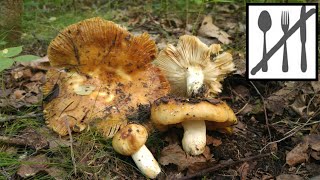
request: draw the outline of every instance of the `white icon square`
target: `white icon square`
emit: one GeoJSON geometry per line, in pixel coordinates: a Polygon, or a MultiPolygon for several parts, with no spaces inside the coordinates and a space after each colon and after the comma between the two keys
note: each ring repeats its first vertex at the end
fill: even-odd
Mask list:
{"type": "Polygon", "coordinates": [[[303,4],[281,4],[277,3],[269,4],[255,4],[247,3],[247,76],[248,80],[318,80],[318,65],[317,58],[318,54],[317,31],[317,25],[318,9],[317,4],[313,3],[303,4]],[[267,61],[263,61],[263,59],[267,59],[267,61]]]}

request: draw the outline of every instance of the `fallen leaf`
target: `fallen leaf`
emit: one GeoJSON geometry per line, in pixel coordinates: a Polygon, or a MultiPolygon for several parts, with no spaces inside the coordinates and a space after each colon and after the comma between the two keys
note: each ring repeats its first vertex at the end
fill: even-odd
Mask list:
{"type": "Polygon", "coordinates": [[[282,174],[278,176],[277,175],[276,180],[302,180],[304,179],[300,176],[293,174],[282,174]]]}
{"type": "Polygon", "coordinates": [[[45,56],[41,58],[30,62],[21,62],[20,64],[26,67],[30,67],[37,70],[47,70],[51,67],[49,61],[48,56],[45,56]]]}
{"type": "Polygon", "coordinates": [[[39,98],[36,96],[28,96],[30,97],[26,97],[25,100],[27,103],[31,104],[35,104],[39,102],[39,98]]]}
{"type": "Polygon", "coordinates": [[[200,28],[198,32],[198,35],[206,37],[218,38],[217,39],[224,44],[228,44],[232,42],[231,41],[229,38],[230,36],[225,32],[213,24],[213,21],[211,15],[206,15],[208,16],[205,16],[201,24],[200,28]]]}
{"type": "Polygon", "coordinates": [[[282,115],[285,108],[289,105],[291,101],[295,99],[299,92],[298,89],[296,89],[298,85],[296,82],[288,82],[286,83],[285,83],[284,87],[270,95],[266,100],[266,108],[277,115],[282,115]]]}
{"type": "Polygon", "coordinates": [[[39,133],[35,130],[31,128],[27,128],[22,131],[22,132],[19,136],[23,138],[25,138],[26,144],[27,145],[30,147],[31,147],[36,150],[44,149],[44,148],[48,147],[48,142],[46,138],[44,137],[39,133]]]}
{"type": "Polygon", "coordinates": [[[24,98],[26,94],[26,91],[18,89],[16,90],[15,90],[13,94],[15,99],[19,99],[17,100],[24,98]]]}
{"type": "Polygon", "coordinates": [[[233,59],[234,59],[233,61],[235,65],[236,69],[236,72],[233,74],[237,74],[241,76],[245,76],[246,70],[246,65],[245,54],[244,56],[243,52],[236,52],[238,53],[233,53],[233,59]]]}
{"type": "Polygon", "coordinates": [[[21,177],[25,178],[33,176],[39,172],[47,168],[48,164],[48,161],[45,155],[44,154],[40,154],[42,155],[33,156],[29,158],[24,161],[25,163],[21,165],[17,172],[17,174],[21,177]]]}
{"type": "Polygon", "coordinates": [[[237,170],[240,175],[240,179],[242,180],[246,180],[249,172],[250,165],[246,162],[244,162],[237,170]]]}
{"type": "MultiPolygon", "coordinates": [[[[286,163],[291,166],[294,166],[300,163],[302,163],[308,161],[309,157],[309,154],[313,152],[319,153],[320,151],[320,135],[314,135],[309,135],[304,137],[302,142],[297,145],[287,154],[286,159],[286,163]]],[[[316,158],[315,159],[318,157],[316,156],[315,155],[316,158]]],[[[316,155],[318,154],[313,154],[316,155]]]]}
{"type": "Polygon", "coordinates": [[[45,79],[45,74],[42,72],[37,72],[37,73],[33,75],[30,79],[30,81],[41,81],[39,82],[44,83],[45,79]]]}
{"type": "Polygon", "coordinates": [[[306,99],[305,95],[301,94],[297,96],[294,102],[295,103],[293,103],[288,107],[290,107],[297,113],[301,116],[305,115],[304,114],[304,110],[308,107],[306,106],[307,102],[306,104],[306,99]]]}
{"type": "Polygon", "coordinates": [[[242,85],[237,85],[239,86],[234,87],[234,91],[238,94],[237,95],[241,96],[241,98],[245,98],[250,96],[250,92],[248,88],[242,85]]]}
{"type": "Polygon", "coordinates": [[[20,177],[25,178],[31,177],[35,175],[41,171],[43,171],[47,173],[55,179],[58,180],[66,179],[65,178],[67,175],[67,173],[63,170],[59,168],[55,167],[49,167],[49,161],[45,154],[40,154],[40,155],[29,157],[28,159],[24,160],[23,159],[23,163],[18,170],[17,173],[20,177]]]}
{"type": "Polygon", "coordinates": [[[288,154],[287,152],[286,159],[286,163],[290,166],[294,166],[296,165],[307,161],[309,157],[307,152],[308,148],[308,145],[305,143],[300,143],[292,149],[288,154]]]}
{"type": "Polygon", "coordinates": [[[216,147],[222,144],[222,141],[221,140],[208,135],[206,137],[206,143],[207,145],[211,145],[211,144],[216,147]]]}
{"type": "Polygon", "coordinates": [[[210,161],[208,160],[212,160],[213,154],[211,154],[210,149],[208,146],[206,146],[204,152],[202,154],[206,159],[206,160],[210,161]]]}
{"type": "MultiPolygon", "coordinates": [[[[316,93],[320,92],[320,81],[319,80],[317,81],[312,81],[311,84],[312,87],[315,93],[316,93]]],[[[318,79],[320,79],[320,75],[318,73],[318,79]]]]}
{"type": "Polygon", "coordinates": [[[163,148],[162,152],[161,150],[161,155],[159,160],[160,164],[165,166],[170,164],[174,164],[178,166],[178,170],[181,171],[187,168],[196,163],[203,162],[207,162],[205,155],[191,156],[185,153],[181,147],[176,143],[174,144],[168,145],[167,147],[163,148]]]}

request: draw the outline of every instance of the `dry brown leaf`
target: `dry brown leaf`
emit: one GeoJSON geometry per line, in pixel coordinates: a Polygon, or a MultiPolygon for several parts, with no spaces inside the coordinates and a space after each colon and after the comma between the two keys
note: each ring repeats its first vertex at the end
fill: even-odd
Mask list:
{"type": "Polygon", "coordinates": [[[39,81],[43,83],[44,83],[45,79],[45,74],[42,72],[37,72],[37,73],[33,75],[30,79],[30,81],[39,81]]]}
{"type": "Polygon", "coordinates": [[[233,61],[235,65],[236,69],[236,72],[233,74],[239,74],[237,75],[245,76],[246,70],[246,65],[245,54],[244,56],[243,52],[238,52],[233,54],[234,59],[233,61]]]}
{"type": "Polygon", "coordinates": [[[35,175],[41,171],[44,171],[54,178],[54,179],[59,180],[65,179],[65,178],[67,174],[65,171],[59,168],[55,167],[49,167],[49,161],[45,154],[40,154],[40,155],[29,157],[28,159],[24,160],[24,164],[21,165],[17,172],[18,175],[23,178],[31,177],[35,175]]]}
{"type": "MultiPolygon", "coordinates": [[[[316,81],[312,81],[311,84],[314,91],[316,93],[320,92],[320,80],[316,81]]],[[[318,79],[320,79],[320,75],[318,73],[318,79]]]]}
{"type": "Polygon", "coordinates": [[[307,108],[306,103],[307,105],[305,95],[301,94],[297,96],[294,102],[295,103],[293,103],[289,106],[297,113],[301,116],[305,115],[304,114],[304,110],[307,108]]]}
{"type": "Polygon", "coordinates": [[[245,98],[250,96],[250,92],[248,88],[242,85],[239,85],[235,87],[234,90],[237,94],[238,95],[242,97],[240,98],[245,98]]]}
{"type": "Polygon", "coordinates": [[[25,128],[20,135],[20,137],[24,138],[27,145],[32,148],[36,150],[44,149],[44,148],[48,147],[48,142],[46,138],[44,137],[39,133],[33,129],[29,128],[25,128]]]}
{"type": "Polygon", "coordinates": [[[294,166],[301,163],[306,162],[309,158],[307,151],[308,149],[308,144],[304,143],[300,143],[286,155],[286,163],[290,166],[294,166]]]}
{"type": "MultiPolygon", "coordinates": [[[[320,152],[320,135],[314,135],[316,134],[312,135],[309,135],[304,137],[302,142],[300,143],[289,152],[286,157],[286,163],[291,166],[294,166],[300,163],[308,161],[309,157],[309,153],[315,152],[318,153],[320,152]],[[310,146],[311,152],[309,149],[310,146]]],[[[317,154],[312,154],[315,155],[317,154]]]]}
{"type": "Polygon", "coordinates": [[[247,162],[244,162],[237,170],[240,175],[240,179],[242,180],[246,180],[249,172],[250,166],[247,162]]]}
{"type": "Polygon", "coordinates": [[[26,97],[25,100],[27,103],[31,104],[35,104],[39,102],[39,98],[36,96],[28,96],[30,97],[26,97]]]}
{"type": "Polygon", "coordinates": [[[161,152],[161,156],[159,160],[160,164],[165,166],[170,164],[174,164],[178,166],[178,170],[181,171],[187,168],[196,163],[207,162],[207,160],[205,156],[203,155],[195,156],[191,156],[185,153],[180,146],[176,143],[174,144],[168,145],[167,147],[163,148],[163,150],[161,152]]]}
{"type": "Polygon", "coordinates": [[[18,100],[21,99],[23,99],[25,97],[26,93],[26,91],[18,89],[16,90],[15,90],[13,94],[14,96],[13,97],[18,100]]]}
{"type": "Polygon", "coordinates": [[[207,145],[211,145],[211,144],[216,147],[222,144],[222,141],[221,140],[208,135],[206,137],[206,143],[207,145]]]}
{"type": "Polygon", "coordinates": [[[21,165],[17,172],[17,174],[21,177],[25,178],[33,176],[39,172],[47,168],[48,164],[48,161],[45,155],[41,154],[41,155],[34,156],[29,158],[25,160],[26,163],[21,165]]]}
{"type": "Polygon", "coordinates": [[[30,62],[22,62],[20,63],[21,65],[26,67],[30,67],[37,70],[45,70],[45,71],[49,69],[51,67],[49,61],[48,56],[45,56],[41,58],[30,62]]]}
{"type": "Polygon", "coordinates": [[[300,176],[293,174],[282,174],[278,176],[277,175],[276,180],[302,180],[304,179],[300,176]]]}
{"type": "Polygon", "coordinates": [[[206,37],[218,38],[217,39],[224,44],[228,44],[232,42],[231,41],[229,38],[230,36],[225,32],[213,24],[213,21],[211,15],[206,15],[208,16],[205,16],[201,24],[200,28],[198,32],[198,35],[206,37]]]}
{"type": "Polygon", "coordinates": [[[284,110],[290,103],[298,94],[297,83],[295,82],[287,82],[283,88],[275,92],[266,99],[266,108],[277,115],[282,115],[284,110]]]}

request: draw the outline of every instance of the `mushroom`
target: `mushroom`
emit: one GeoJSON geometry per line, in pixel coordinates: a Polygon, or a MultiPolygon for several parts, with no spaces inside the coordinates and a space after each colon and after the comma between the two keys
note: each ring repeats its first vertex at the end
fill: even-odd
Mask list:
{"type": "Polygon", "coordinates": [[[182,35],[176,47],[170,44],[165,49],[161,51],[154,63],[156,65],[163,71],[171,86],[171,90],[174,95],[190,97],[193,96],[214,96],[221,92],[222,86],[220,82],[223,81],[227,74],[228,74],[235,70],[231,54],[227,52],[220,54],[221,49],[220,45],[214,44],[209,47],[200,41],[197,37],[188,35],[182,35]]]}
{"type": "Polygon", "coordinates": [[[113,22],[104,20],[100,18],[91,18],[69,26],[62,30],[50,44],[48,48],[48,57],[52,68],[46,73],[46,83],[43,88],[44,100],[44,112],[47,125],[59,134],[64,136],[68,134],[68,128],[76,132],[82,131],[89,126],[94,127],[106,137],[111,138],[119,129],[127,124],[127,116],[136,111],[139,104],[148,104],[156,99],[165,95],[169,92],[169,84],[159,68],[150,63],[157,55],[157,48],[154,41],[149,36],[146,32],[135,37],[126,30],[113,22]]]}
{"type": "Polygon", "coordinates": [[[161,171],[160,167],[158,163],[155,159],[152,154],[149,150],[145,145],[148,137],[148,133],[145,127],[141,125],[135,124],[128,124],[123,128],[118,131],[114,136],[112,142],[113,147],[115,151],[123,155],[127,156],[131,156],[137,166],[141,171],[145,175],[149,178],[153,179],[157,177],[157,176],[161,171]]]}
{"type": "Polygon", "coordinates": [[[157,99],[152,105],[151,110],[151,120],[154,125],[160,130],[165,130],[171,125],[177,125],[181,123],[184,130],[184,135],[182,141],[182,145],[185,152],[192,155],[198,155],[203,153],[205,148],[206,142],[206,126],[213,128],[210,130],[221,129],[231,126],[236,123],[237,119],[232,109],[224,102],[220,100],[216,99],[194,99],[179,98],[168,96],[157,99]]]}

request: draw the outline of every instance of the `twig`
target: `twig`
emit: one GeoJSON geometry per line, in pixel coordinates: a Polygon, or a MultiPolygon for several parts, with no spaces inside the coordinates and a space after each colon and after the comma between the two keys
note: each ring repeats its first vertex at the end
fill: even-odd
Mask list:
{"type": "Polygon", "coordinates": [[[281,142],[281,141],[285,140],[290,137],[297,133],[298,132],[307,125],[308,125],[310,121],[313,117],[313,116],[311,117],[302,125],[295,131],[288,135],[278,140],[271,142],[267,143],[260,151],[260,153],[267,147],[272,144],[281,142]]]}
{"type": "Polygon", "coordinates": [[[246,108],[249,103],[249,100],[239,111],[234,114],[236,115],[240,113],[246,108]]]}
{"type": "Polygon", "coordinates": [[[71,132],[70,125],[69,127],[69,123],[66,119],[65,124],[67,128],[70,140],[70,149],[71,157],[74,168],[75,175],[77,175],[76,163],[75,160],[73,148],[73,138],[71,132]]]}
{"type": "Polygon", "coordinates": [[[29,145],[25,138],[7,137],[9,136],[0,136],[0,142],[8,144],[12,144],[20,146],[25,146],[29,145]]]}
{"type": "Polygon", "coordinates": [[[16,116],[14,115],[6,117],[0,117],[0,123],[1,123],[13,120],[20,119],[32,118],[39,117],[43,116],[43,113],[33,114],[34,113],[30,114],[29,114],[21,116],[16,116]]]}
{"type": "Polygon", "coordinates": [[[211,173],[218,170],[231,166],[233,166],[242,162],[253,161],[251,160],[262,158],[270,155],[270,153],[265,153],[267,154],[261,154],[254,156],[249,157],[240,159],[236,161],[229,162],[218,164],[214,166],[208,168],[196,173],[189,175],[183,177],[178,179],[178,180],[182,180],[193,179],[193,178],[203,176],[209,173],[211,173]]]}
{"type": "Polygon", "coordinates": [[[263,103],[264,112],[265,116],[265,121],[267,128],[269,136],[269,140],[273,139],[272,138],[270,129],[269,125],[269,121],[267,116],[266,105],[264,98],[260,92],[254,84],[254,83],[250,81],[250,82],[255,89],[259,95],[263,103]]]}

